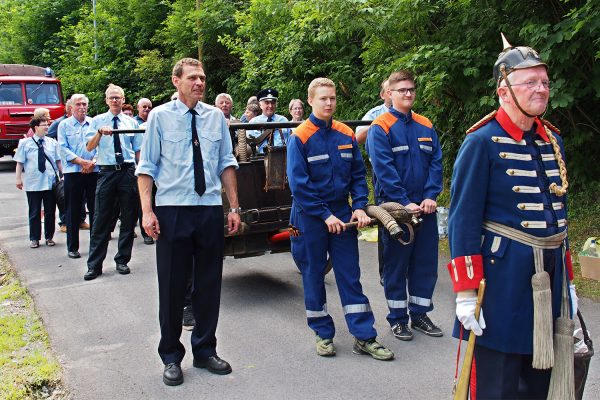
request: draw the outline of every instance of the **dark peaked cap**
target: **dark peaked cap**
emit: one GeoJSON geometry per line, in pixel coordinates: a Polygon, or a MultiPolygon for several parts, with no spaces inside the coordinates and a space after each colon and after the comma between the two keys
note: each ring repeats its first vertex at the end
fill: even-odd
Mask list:
{"type": "Polygon", "coordinates": [[[264,89],[259,92],[258,91],[257,97],[259,101],[268,100],[272,100],[276,101],[278,98],[278,92],[276,89],[268,88],[264,89]]]}

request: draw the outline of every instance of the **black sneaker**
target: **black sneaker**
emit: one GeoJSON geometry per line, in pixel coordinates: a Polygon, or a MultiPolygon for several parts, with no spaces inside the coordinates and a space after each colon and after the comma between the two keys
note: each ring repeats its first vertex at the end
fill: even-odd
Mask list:
{"type": "Polygon", "coordinates": [[[194,327],[196,322],[193,314],[192,307],[193,306],[185,306],[183,310],[183,320],[182,325],[184,330],[191,331],[194,327]]]}
{"type": "Polygon", "coordinates": [[[411,341],[413,338],[413,334],[407,323],[401,324],[403,323],[399,323],[391,327],[392,332],[396,338],[397,338],[403,341],[411,341]]]}
{"type": "Polygon", "coordinates": [[[411,315],[411,327],[414,329],[422,332],[429,336],[436,337],[443,337],[443,331],[435,325],[426,314],[411,315]]]}

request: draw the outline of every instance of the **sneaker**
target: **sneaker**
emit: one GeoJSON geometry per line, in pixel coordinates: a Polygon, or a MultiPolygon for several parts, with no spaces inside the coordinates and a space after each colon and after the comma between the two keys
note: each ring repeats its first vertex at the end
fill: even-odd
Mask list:
{"type": "Polygon", "coordinates": [[[383,360],[385,361],[394,359],[394,353],[377,342],[375,338],[369,340],[363,341],[356,338],[353,348],[353,354],[366,354],[371,355],[374,359],[379,360],[383,360]]]}
{"type": "Polygon", "coordinates": [[[317,334],[316,339],[316,344],[317,354],[324,357],[335,356],[336,352],[332,339],[324,339],[320,337],[317,334]]]}
{"type": "Polygon", "coordinates": [[[413,338],[413,334],[407,323],[398,323],[391,327],[391,330],[395,337],[403,341],[411,341],[413,338]]]}
{"type": "Polygon", "coordinates": [[[183,310],[183,319],[182,323],[183,329],[189,331],[193,330],[194,327],[196,322],[193,314],[192,307],[193,306],[185,306],[183,310]]]}
{"type": "Polygon", "coordinates": [[[39,246],[39,240],[31,240],[30,243],[30,248],[38,248],[39,246]]]}
{"type": "Polygon", "coordinates": [[[426,314],[411,315],[411,327],[414,329],[422,332],[429,336],[436,337],[443,337],[443,331],[435,325],[426,314]]]}
{"type": "Polygon", "coordinates": [[[60,228],[60,232],[65,233],[67,232],[67,228],[66,225],[61,225],[60,228]]]}

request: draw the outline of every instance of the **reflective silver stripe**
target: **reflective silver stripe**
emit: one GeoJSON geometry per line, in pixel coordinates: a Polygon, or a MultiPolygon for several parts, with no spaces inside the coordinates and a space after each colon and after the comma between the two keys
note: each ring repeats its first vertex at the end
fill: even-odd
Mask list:
{"type": "Polygon", "coordinates": [[[539,187],[523,186],[515,186],[511,189],[515,192],[524,193],[541,193],[541,191],[539,187]]]}
{"type": "Polygon", "coordinates": [[[369,304],[351,304],[343,307],[344,313],[345,315],[355,313],[371,312],[371,308],[369,304]]]}
{"type": "Polygon", "coordinates": [[[519,203],[517,206],[519,209],[524,210],[539,211],[543,211],[544,208],[543,203],[519,203]]]}
{"type": "Polygon", "coordinates": [[[559,210],[564,208],[563,203],[559,202],[556,202],[552,203],[552,205],[554,210],[559,210]]]}
{"type": "Polygon", "coordinates": [[[394,152],[398,152],[402,151],[409,150],[409,146],[405,145],[406,146],[401,146],[393,147],[392,150],[394,152]]]}
{"type": "MultiPolygon", "coordinates": [[[[547,224],[546,221],[521,221],[521,226],[532,229],[543,229],[547,228],[547,224]]],[[[559,219],[557,222],[558,227],[562,227],[566,225],[566,220],[564,219],[559,219]]]]}
{"type": "Polygon", "coordinates": [[[323,306],[323,310],[319,311],[306,310],[307,318],[312,318],[325,317],[329,315],[327,311],[327,305],[326,302],[323,306]]]}
{"type": "Polygon", "coordinates": [[[492,253],[496,253],[498,250],[500,246],[502,239],[503,238],[499,236],[495,236],[492,243],[491,250],[492,253]]]}
{"type": "Polygon", "coordinates": [[[406,308],[408,304],[406,300],[387,300],[387,301],[389,308],[399,309],[406,308]]]}
{"type": "Polygon", "coordinates": [[[418,146],[423,150],[431,151],[433,150],[432,146],[422,145],[422,144],[418,146]]]}
{"type": "Polygon", "coordinates": [[[555,155],[552,153],[548,154],[542,154],[541,157],[543,161],[554,161],[555,159],[555,155]]]}
{"type": "Polygon", "coordinates": [[[410,303],[422,306],[430,306],[432,302],[431,299],[428,299],[415,296],[409,296],[409,301],[410,303]]]}
{"type": "Polygon", "coordinates": [[[546,175],[549,177],[559,176],[559,170],[557,169],[553,169],[551,170],[546,170],[546,175]]]}
{"type": "Polygon", "coordinates": [[[529,154],[512,153],[506,152],[503,152],[499,153],[499,156],[504,159],[514,160],[527,161],[531,161],[532,159],[531,155],[529,154]]]}
{"type": "Polygon", "coordinates": [[[539,146],[546,146],[551,144],[551,143],[543,141],[544,140],[535,140],[535,143],[539,146]]]}
{"type": "Polygon", "coordinates": [[[497,143],[508,144],[520,145],[522,146],[526,145],[526,144],[525,140],[518,141],[518,142],[513,139],[509,137],[502,137],[492,136],[492,140],[497,143]]]}
{"type": "Polygon", "coordinates": [[[327,154],[321,154],[323,155],[319,155],[308,157],[307,160],[308,162],[312,162],[322,160],[329,159],[329,155],[327,154]]]}
{"type": "Polygon", "coordinates": [[[353,154],[351,153],[345,152],[340,153],[341,157],[344,158],[351,158],[349,159],[353,158],[353,154]]]}
{"type": "Polygon", "coordinates": [[[512,169],[508,169],[507,168],[506,173],[511,176],[518,176],[533,177],[537,177],[537,172],[534,170],[526,170],[512,169]]]}

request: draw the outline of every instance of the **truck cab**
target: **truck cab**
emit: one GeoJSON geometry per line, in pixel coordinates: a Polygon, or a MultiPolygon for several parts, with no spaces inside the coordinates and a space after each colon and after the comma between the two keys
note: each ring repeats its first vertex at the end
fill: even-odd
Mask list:
{"type": "Polygon", "coordinates": [[[53,71],[49,68],[28,65],[8,64],[0,64],[0,157],[7,155],[13,155],[19,141],[29,130],[29,122],[35,109],[41,107],[49,109],[52,120],[64,116],[65,108],[60,82],[54,75],[53,71]]]}

